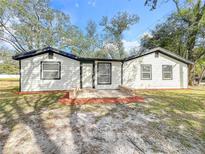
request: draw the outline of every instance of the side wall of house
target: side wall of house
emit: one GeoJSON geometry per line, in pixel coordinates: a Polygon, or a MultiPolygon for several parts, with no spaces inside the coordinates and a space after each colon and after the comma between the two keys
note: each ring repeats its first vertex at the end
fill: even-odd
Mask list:
{"type": "Polygon", "coordinates": [[[53,55],[53,59],[48,59],[48,53],[47,53],[24,59],[21,60],[21,91],[39,91],[60,90],[66,90],[74,88],[80,87],[80,62],[60,55],[56,54],[53,55]],[[41,61],[57,61],[61,62],[61,79],[59,80],[42,80],[40,76],[41,76],[41,61]]]}
{"type": "Polygon", "coordinates": [[[175,88],[187,88],[188,86],[188,68],[187,64],[185,64],[179,61],[160,53],[158,57],[155,57],[155,53],[154,53],[144,56],[128,61],[124,63],[123,70],[123,85],[129,87],[139,89],[148,89],[175,88]],[[141,77],[141,64],[151,64],[152,66],[152,79],[150,80],[142,80],[141,77]],[[173,71],[173,79],[171,80],[163,80],[162,77],[162,65],[172,65],[173,71]]]}
{"type": "Polygon", "coordinates": [[[121,85],[121,64],[123,63],[119,62],[115,62],[111,61],[106,62],[100,61],[95,61],[95,88],[98,89],[119,89],[119,85],[121,85]],[[97,64],[98,62],[107,63],[111,63],[111,84],[105,85],[98,85],[97,82],[97,75],[98,77],[97,68],[97,64]]]}

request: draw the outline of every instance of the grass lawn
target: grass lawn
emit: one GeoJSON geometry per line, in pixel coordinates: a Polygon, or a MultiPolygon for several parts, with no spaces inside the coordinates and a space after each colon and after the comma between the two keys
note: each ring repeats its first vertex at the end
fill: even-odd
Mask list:
{"type": "MultiPolygon", "coordinates": [[[[184,90],[140,90],[136,91],[136,94],[145,97],[149,103],[144,104],[144,111],[147,115],[152,113],[158,116],[158,117],[163,120],[161,122],[165,123],[173,129],[182,130],[186,130],[197,137],[205,141],[205,88],[203,87],[195,87],[190,89],[184,90]]],[[[156,126],[160,124],[159,122],[156,126]]]]}
{"type": "MultiPolygon", "coordinates": [[[[72,150],[72,144],[76,144],[81,147],[83,144],[78,142],[84,141],[80,137],[88,135],[84,144],[88,143],[91,145],[86,145],[85,149],[89,150],[91,146],[95,151],[98,146],[100,150],[105,143],[109,145],[112,144],[111,140],[117,136],[112,137],[109,142],[105,141],[110,137],[97,136],[96,134],[102,135],[110,130],[112,124],[112,132],[117,130],[118,133],[125,134],[124,130],[131,130],[130,135],[133,137],[135,133],[144,134],[143,130],[148,134],[132,140],[129,136],[121,146],[126,145],[128,141],[133,144],[136,149],[137,144],[141,145],[140,151],[144,150],[145,154],[149,146],[144,146],[150,143],[152,151],[147,152],[163,152],[159,150],[162,147],[164,140],[168,142],[167,138],[170,139],[178,140],[183,147],[188,148],[192,148],[194,143],[196,143],[195,147],[197,150],[197,144],[203,145],[205,143],[205,88],[194,88],[187,90],[137,90],[135,94],[145,97],[146,102],[142,104],[136,103],[125,105],[121,104],[113,105],[106,104],[106,105],[91,104],[78,106],[66,106],[56,103],[57,101],[63,94],[44,94],[22,95],[15,94],[18,90],[18,81],[14,80],[0,80],[0,153],[13,153],[14,151],[8,151],[15,148],[16,153],[21,153],[21,149],[24,150],[24,146],[28,146],[28,142],[32,143],[30,148],[34,148],[35,142],[45,153],[51,150],[46,148],[45,143],[54,149],[56,145],[52,142],[61,135],[56,144],[62,143],[63,148],[72,150]],[[11,136],[15,136],[19,138],[18,134],[27,131],[27,127],[34,132],[35,140],[30,141],[32,137],[28,138],[23,137],[17,142],[11,144],[10,140],[11,136]],[[158,120],[152,121],[142,122],[142,127],[139,121],[147,117],[154,116],[158,120]],[[151,144],[149,138],[156,133],[158,134],[159,138],[155,136],[153,138],[154,140],[151,144]],[[74,143],[70,143],[69,134],[72,131],[74,143]],[[89,137],[89,133],[94,132],[93,138],[89,137]],[[52,135],[56,135],[53,140],[47,139],[52,137],[52,135]],[[140,141],[144,140],[145,144],[137,143],[140,141]],[[46,139],[47,140],[42,142],[42,136],[46,139]],[[109,125],[106,123],[111,119],[109,125]],[[62,122],[64,126],[60,126],[62,122]],[[92,129],[95,125],[96,129],[92,129]],[[109,126],[109,130],[105,129],[109,126]],[[99,145],[94,145],[99,142],[99,145]],[[90,121],[85,121],[89,119],[90,117],[90,121]],[[83,136],[83,132],[86,132],[83,136]]],[[[120,142],[113,141],[113,147],[115,142],[117,148],[121,142],[120,142]]],[[[34,150],[33,153],[40,153],[34,150]]],[[[124,137],[120,137],[121,141],[124,137]]],[[[130,147],[124,151],[131,149],[130,147]]]]}
{"type": "Polygon", "coordinates": [[[64,95],[62,94],[42,94],[24,95],[20,95],[15,92],[18,92],[18,81],[16,80],[10,79],[12,80],[0,80],[0,114],[1,120],[4,119],[8,121],[13,118],[16,117],[20,116],[18,115],[25,114],[35,112],[35,113],[39,112],[44,109],[52,109],[56,108],[63,107],[62,105],[56,103],[56,102],[60,96],[64,95]],[[9,117],[9,119],[5,119],[7,117],[9,117]]]}

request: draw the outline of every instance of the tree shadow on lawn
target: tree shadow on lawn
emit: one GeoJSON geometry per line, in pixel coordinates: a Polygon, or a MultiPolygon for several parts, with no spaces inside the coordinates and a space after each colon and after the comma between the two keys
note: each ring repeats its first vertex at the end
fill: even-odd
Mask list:
{"type": "Polygon", "coordinates": [[[70,112],[71,114],[69,118],[70,122],[71,132],[73,139],[76,151],[80,153],[83,153],[90,152],[92,151],[88,151],[88,150],[85,146],[86,141],[85,143],[84,138],[83,136],[82,133],[84,127],[80,126],[79,123],[80,123],[79,121],[80,119],[78,114],[81,112],[81,108],[82,104],[77,104],[76,105],[75,100],[74,98],[72,102],[71,102],[69,106],[70,108],[70,112]]]}
{"type": "MultiPolygon", "coordinates": [[[[97,136],[102,133],[107,133],[105,132],[101,132],[102,126],[95,127],[94,129],[100,129],[93,132],[93,135],[91,131],[88,135],[86,132],[86,127],[91,123],[86,123],[86,120],[82,123],[81,118],[79,114],[83,113],[87,116],[87,114],[85,113],[91,114],[94,112],[98,112],[101,111],[97,109],[103,107],[96,104],[90,103],[90,99],[82,105],[78,104],[75,104],[75,100],[73,100],[70,104],[71,117],[69,117],[70,122],[71,132],[73,139],[76,151],[79,153],[90,153],[94,154],[103,153],[109,153],[116,152],[115,150],[120,147],[113,145],[108,147],[110,148],[104,148],[109,145],[107,144],[113,144],[111,143],[113,142],[108,139],[104,138],[105,134],[101,136],[97,136]],[[84,109],[83,105],[87,104],[85,105],[91,105],[92,107],[91,106],[92,111],[90,111],[86,106],[84,109]]],[[[122,112],[119,113],[118,110],[120,111],[122,110],[127,111],[124,109],[133,109],[125,104],[121,103],[114,104],[110,103],[107,105],[113,105],[112,107],[106,108],[106,114],[104,111],[101,116],[100,112],[96,115],[93,113],[92,117],[93,116],[95,118],[94,122],[97,126],[96,122],[98,122],[103,118],[107,116],[110,116],[115,119],[116,118],[117,119],[120,117],[115,113],[122,114],[122,116],[126,116],[128,114],[125,112],[126,113],[122,112]]],[[[125,138],[128,140],[124,141],[125,143],[133,145],[133,143],[130,143],[128,136],[126,134],[125,138]]],[[[135,150],[139,152],[141,152],[138,147],[137,149],[135,144],[135,150]]],[[[107,123],[107,125],[113,125],[108,123],[107,123]]],[[[88,115],[88,117],[85,118],[90,118],[88,115]]]]}
{"type": "Polygon", "coordinates": [[[201,140],[205,141],[205,95],[201,94],[197,94],[189,93],[186,94],[174,92],[160,91],[156,91],[158,92],[149,92],[144,95],[148,98],[152,98],[152,100],[147,103],[148,105],[149,106],[145,107],[145,112],[150,113],[154,113],[158,115],[160,119],[171,127],[175,129],[177,128],[180,130],[181,128],[186,130],[197,138],[201,140]]]}
{"type": "Polygon", "coordinates": [[[157,108],[162,109],[166,108],[172,110],[178,110],[182,112],[194,112],[205,111],[205,94],[194,94],[190,93],[184,94],[175,92],[157,91],[158,92],[150,91],[149,92],[145,92],[143,95],[147,98],[151,98],[155,101],[153,101],[149,104],[157,108]]]}
{"type": "MultiPolygon", "coordinates": [[[[86,119],[83,118],[85,117],[81,117],[80,114],[85,112],[86,117],[84,118],[89,118],[86,113],[87,113],[95,118],[94,123],[96,122],[96,119],[103,117],[104,117],[107,115],[111,115],[114,108],[114,111],[116,107],[112,107],[108,109],[105,110],[107,111],[106,115],[100,115],[100,112],[98,116],[97,116],[92,112],[96,112],[97,108],[103,107],[98,105],[97,103],[93,103],[88,100],[82,104],[75,104],[75,99],[69,104],[71,114],[69,118],[70,122],[71,132],[73,139],[76,151],[79,153],[90,153],[94,154],[103,153],[102,144],[104,144],[105,140],[97,137],[91,132],[90,131],[88,135],[86,132],[86,126],[87,128],[90,123],[86,123],[86,119]],[[89,110],[89,106],[91,107],[91,111],[89,110]],[[96,111],[95,109],[96,107],[96,111]]],[[[106,149],[107,151],[106,153],[110,153],[109,151],[114,147],[110,147],[110,149],[106,149]]],[[[99,128],[94,128],[97,129],[99,128]]]]}
{"type": "Polygon", "coordinates": [[[15,90],[1,90],[0,94],[2,91],[6,94],[4,98],[2,94],[2,97],[0,99],[0,113],[1,119],[0,123],[2,127],[2,130],[9,130],[9,132],[5,133],[4,134],[0,136],[1,144],[0,153],[3,153],[5,145],[14,127],[19,124],[23,124],[27,126],[32,130],[36,140],[36,142],[40,148],[40,150],[44,153],[60,153],[61,151],[59,148],[49,137],[44,126],[43,125],[43,121],[40,116],[42,109],[46,109],[56,103],[59,97],[59,96],[53,94],[49,95],[32,95],[22,96],[14,94],[15,90]]]}

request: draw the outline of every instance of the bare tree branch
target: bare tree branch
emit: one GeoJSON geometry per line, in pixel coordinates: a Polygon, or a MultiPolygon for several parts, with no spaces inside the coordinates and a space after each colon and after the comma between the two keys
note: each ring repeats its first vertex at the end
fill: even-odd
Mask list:
{"type": "Polygon", "coordinates": [[[17,52],[17,53],[21,53],[22,52],[19,48],[18,50],[18,46],[13,42],[5,38],[1,38],[0,36],[0,40],[1,40],[9,44],[13,47],[14,47],[17,52]]]}
{"type": "Polygon", "coordinates": [[[22,47],[20,43],[14,34],[9,31],[9,30],[5,25],[1,24],[4,29],[12,36],[18,45],[20,47],[18,48],[22,50],[20,51],[26,52],[26,50],[22,47]]]}
{"type": "Polygon", "coordinates": [[[182,19],[183,20],[189,24],[192,22],[183,16],[181,11],[177,0],[173,0],[174,3],[176,7],[177,11],[182,19]]]}

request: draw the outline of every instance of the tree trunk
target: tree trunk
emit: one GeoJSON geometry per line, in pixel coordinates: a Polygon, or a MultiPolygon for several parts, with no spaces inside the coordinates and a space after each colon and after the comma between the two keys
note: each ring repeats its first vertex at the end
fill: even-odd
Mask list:
{"type": "Polygon", "coordinates": [[[199,85],[202,80],[205,74],[205,68],[203,68],[202,72],[199,79],[198,83],[199,85]]]}
{"type": "Polygon", "coordinates": [[[195,79],[194,74],[195,64],[193,65],[189,65],[188,68],[188,84],[191,86],[195,85],[194,84],[194,77],[195,79]]]}

